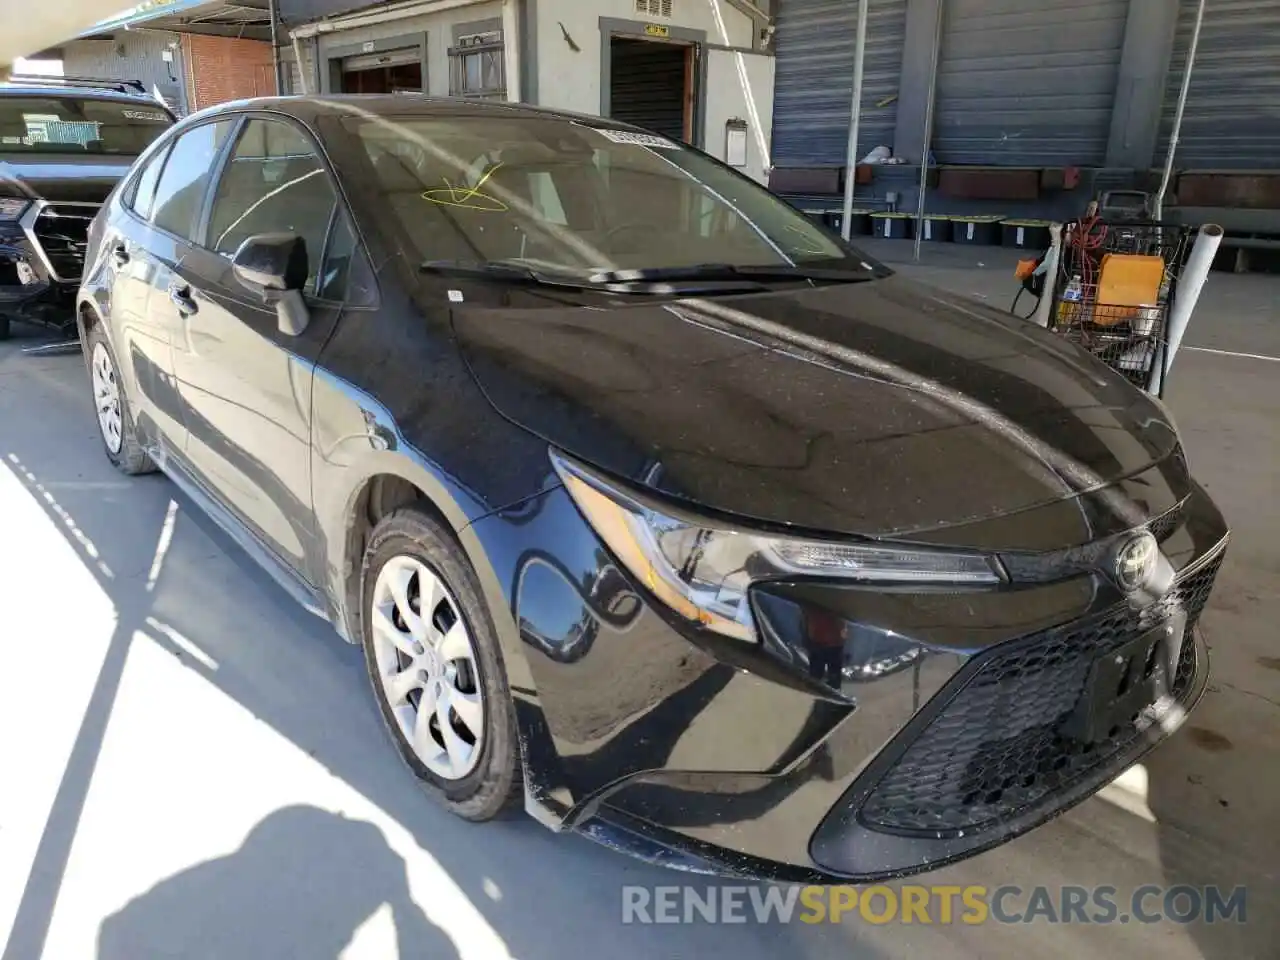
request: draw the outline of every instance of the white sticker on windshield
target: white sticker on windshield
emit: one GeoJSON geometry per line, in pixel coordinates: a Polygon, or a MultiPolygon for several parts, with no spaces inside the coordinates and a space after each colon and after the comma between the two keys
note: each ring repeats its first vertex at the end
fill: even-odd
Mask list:
{"type": "Polygon", "coordinates": [[[122,115],[127,119],[151,121],[154,122],[168,122],[170,118],[166,113],[156,111],[122,110],[122,115]]]}
{"type": "Polygon", "coordinates": [[[677,149],[679,145],[668,139],[658,135],[604,128],[594,128],[597,132],[613,142],[665,149],[677,149]]]}

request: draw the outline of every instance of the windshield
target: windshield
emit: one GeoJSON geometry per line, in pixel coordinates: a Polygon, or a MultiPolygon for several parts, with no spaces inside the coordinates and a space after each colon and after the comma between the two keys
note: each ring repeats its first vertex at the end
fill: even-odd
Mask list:
{"type": "Polygon", "coordinates": [[[137,156],[174,122],[164,109],[143,103],[135,104],[104,100],[61,97],[0,97],[0,153],[84,153],[137,156]]]}
{"type": "Polygon", "coordinates": [[[376,172],[376,187],[423,261],[517,262],[560,273],[579,275],[622,270],[660,270],[709,265],[755,267],[828,266],[867,274],[874,269],[866,258],[759,186],[698,153],[664,138],[552,118],[467,117],[348,118],[347,127],[358,136],[376,172]]]}

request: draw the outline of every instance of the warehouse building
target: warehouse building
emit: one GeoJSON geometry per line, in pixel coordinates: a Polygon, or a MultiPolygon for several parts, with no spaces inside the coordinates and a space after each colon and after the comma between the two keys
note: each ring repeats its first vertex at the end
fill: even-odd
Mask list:
{"type": "Polygon", "coordinates": [[[291,44],[285,53],[292,91],[345,92],[423,91],[430,94],[519,100],[572,111],[614,116],[699,146],[762,181],[767,178],[771,130],[774,56],[767,49],[769,16],[747,0],[485,0],[481,3],[446,0],[375,5],[344,13],[330,13],[333,0],[279,0],[291,44]]]}
{"type": "MultiPolygon", "coordinates": [[[[199,75],[233,77],[237,96],[269,91],[265,50],[273,5],[281,90],[297,93],[408,91],[520,101],[629,120],[699,146],[812,209],[837,209],[845,181],[858,0],[402,0],[377,3],[334,0],[177,0],[135,16],[127,33],[91,39],[100,60],[136,47],[149,76],[190,109],[202,105],[199,75]]],[[[857,155],[881,161],[855,165],[857,203],[871,210],[915,210],[922,181],[930,213],[1060,218],[1078,217],[1089,200],[1107,190],[1155,191],[1165,162],[1200,0],[866,0],[868,22],[857,155]]],[[[1239,242],[1280,236],[1280,0],[1206,0],[1165,217],[1191,223],[1217,221],[1239,242]]]]}
{"type": "MultiPolygon", "coordinates": [[[[293,84],[318,91],[412,89],[437,94],[499,97],[628,119],[694,143],[813,207],[835,207],[843,190],[854,63],[857,0],[602,0],[435,0],[345,8],[351,0],[279,0],[290,37],[293,84]]],[[[1080,215],[1088,201],[1105,190],[1155,190],[1165,158],[1193,30],[1197,0],[870,0],[858,155],[877,153],[889,161],[857,167],[857,197],[872,210],[914,209],[922,179],[930,212],[1064,218],[1080,215]]],[[[1237,236],[1280,234],[1280,43],[1280,0],[1209,0],[1199,40],[1166,217],[1193,222],[1216,219],[1237,236]]]]}
{"type": "Polygon", "coordinates": [[[39,56],[58,61],[63,75],[139,81],[180,116],[227,100],[274,94],[277,90],[270,37],[269,8],[266,0],[245,0],[235,3],[177,0],[135,11],[101,22],[57,48],[42,52],[39,56]]]}

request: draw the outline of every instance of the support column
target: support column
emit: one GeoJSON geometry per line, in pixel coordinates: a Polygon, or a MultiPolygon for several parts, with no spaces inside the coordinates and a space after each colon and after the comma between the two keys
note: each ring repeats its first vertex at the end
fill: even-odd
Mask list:
{"type": "Polygon", "coordinates": [[[508,101],[519,103],[523,96],[523,75],[521,65],[523,50],[524,25],[522,19],[519,0],[504,0],[502,7],[502,23],[504,75],[508,101]]]}
{"type": "Polygon", "coordinates": [[[1117,80],[1105,164],[1110,167],[1146,170],[1158,165],[1156,154],[1167,76],[1173,52],[1179,4],[1178,0],[1130,0],[1125,33],[1117,80]]]}
{"type": "Polygon", "coordinates": [[[895,156],[904,158],[911,163],[920,163],[926,155],[927,146],[924,142],[926,117],[933,92],[931,81],[931,67],[934,55],[934,43],[939,38],[938,21],[943,15],[943,0],[908,0],[905,36],[897,105],[896,124],[893,147],[895,156]]]}

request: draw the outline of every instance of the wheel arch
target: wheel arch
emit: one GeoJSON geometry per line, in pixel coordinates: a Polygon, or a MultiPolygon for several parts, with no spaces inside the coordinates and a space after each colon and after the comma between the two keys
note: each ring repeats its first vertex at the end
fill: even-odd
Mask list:
{"type": "MultiPolygon", "coordinates": [[[[76,320],[79,335],[83,339],[90,328],[103,324],[107,326],[106,319],[109,314],[109,302],[104,290],[97,287],[91,288],[82,288],[77,298],[76,305],[76,320]]],[[[112,340],[108,331],[108,341],[112,340]]]]}

